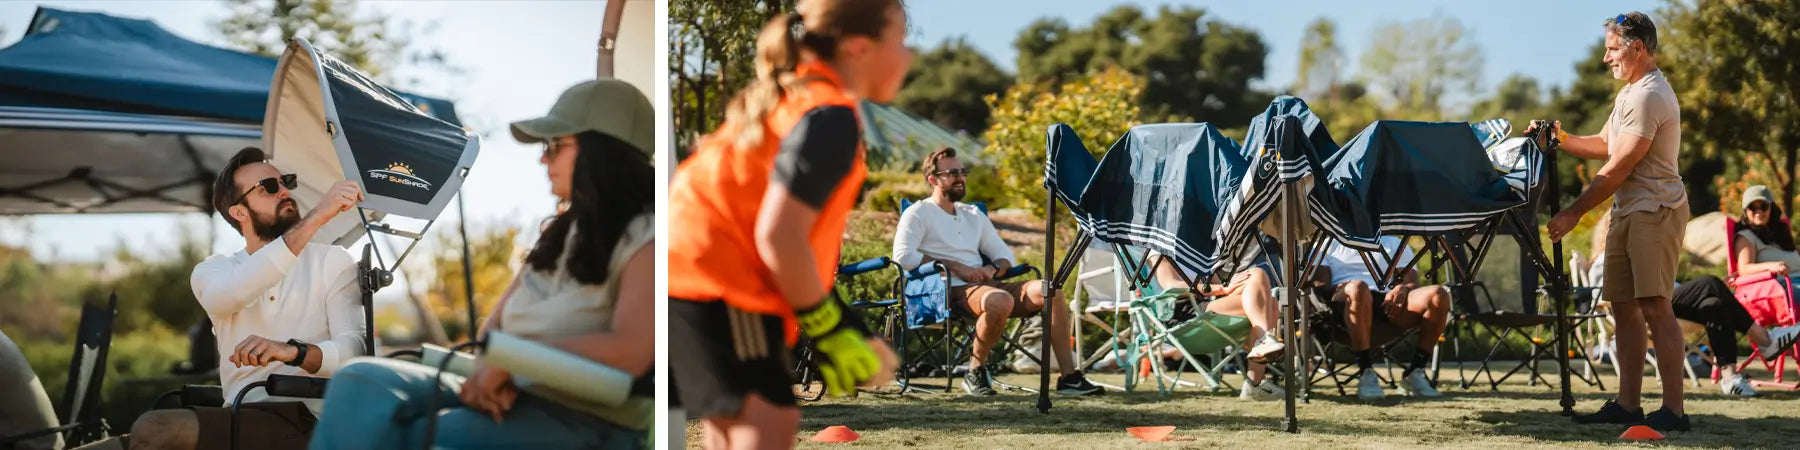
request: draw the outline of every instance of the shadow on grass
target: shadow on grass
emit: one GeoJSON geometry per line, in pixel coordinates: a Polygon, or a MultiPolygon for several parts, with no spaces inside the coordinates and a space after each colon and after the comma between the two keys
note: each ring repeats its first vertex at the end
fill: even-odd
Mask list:
{"type": "MultiPolygon", "coordinates": [[[[1054,396],[1052,409],[1047,415],[1036,411],[1036,396],[1031,394],[1012,394],[989,397],[971,397],[958,394],[897,397],[884,395],[874,402],[863,400],[850,403],[811,404],[804,408],[802,429],[817,429],[833,425],[844,425],[859,431],[905,430],[911,432],[949,433],[1024,434],[1117,433],[1128,427],[1166,425],[1175,425],[1185,429],[1276,432],[1282,429],[1281,403],[1243,403],[1216,411],[1194,411],[1197,401],[1212,404],[1223,396],[1236,403],[1235,394],[1220,392],[1189,391],[1174,398],[1164,398],[1151,393],[1117,394],[1081,398],[1054,396]]],[[[1299,419],[1302,432],[1347,435],[1370,435],[1381,430],[1350,424],[1329,422],[1301,411],[1299,419]]]]}
{"type": "MultiPolygon", "coordinates": [[[[1766,448],[1790,446],[1792,437],[1800,434],[1800,421],[1787,417],[1735,418],[1726,416],[1694,414],[1690,416],[1694,431],[1670,433],[1661,445],[1708,448],[1766,448]]],[[[1529,411],[1482,411],[1473,414],[1471,419],[1490,425],[1494,434],[1519,436],[1562,443],[1618,444],[1623,442],[1618,437],[1628,426],[1607,424],[1574,424],[1570,418],[1558,414],[1529,411]]]]}

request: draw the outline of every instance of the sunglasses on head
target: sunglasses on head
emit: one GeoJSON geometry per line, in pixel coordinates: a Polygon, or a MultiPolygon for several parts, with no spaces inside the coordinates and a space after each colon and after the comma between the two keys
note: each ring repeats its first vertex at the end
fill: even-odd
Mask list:
{"type": "Polygon", "coordinates": [[[960,168],[958,169],[940,170],[935,173],[936,176],[948,177],[949,176],[957,176],[966,177],[972,172],[966,168],[960,168]]]}
{"type": "Polygon", "coordinates": [[[1627,18],[1626,14],[1619,14],[1613,19],[1614,25],[1622,25],[1627,18]]]}
{"type": "Polygon", "coordinates": [[[297,175],[293,174],[285,174],[278,177],[267,178],[259,181],[249,189],[240,195],[239,202],[242,202],[250,194],[259,188],[263,189],[267,194],[276,194],[282,186],[291,191],[297,187],[297,175]]]}

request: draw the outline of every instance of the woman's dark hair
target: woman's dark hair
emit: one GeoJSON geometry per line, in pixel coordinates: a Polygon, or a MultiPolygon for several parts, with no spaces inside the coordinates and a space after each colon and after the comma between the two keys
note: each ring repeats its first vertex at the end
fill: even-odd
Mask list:
{"type": "Polygon", "coordinates": [[[785,97],[787,88],[797,82],[793,73],[799,62],[802,49],[810,51],[825,62],[833,61],[839,40],[851,36],[863,36],[878,40],[888,23],[888,10],[901,6],[900,0],[800,0],[796,6],[797,12],[778,16],[763,27],[757,39],[753,65],[756,78],[727,105],[726,122],[738,124],[738,130],[728,138],[742,149],[760,145],[765,129],[759,122],[785,97]]]}
{"type": "Polygon", "coordinates": [[[1737,228],[1750,230],[1760,241],[1787,251],[1796,251],[1796,246],[1792,232],[1784,220],[1785,216],[1779,206],[1770,204],[1769,219],[1764,226],[1754,226],[1746,217],[1738,219],[1737,228]]]}
{"type": "Polygon", "coordinates": [[[606,281],[613,253],[628,224],[639,215],[654,211],[654,169],[646,152],[611,136],[592,131],[576,134],[578,150],[571,177],[566,208],[551,219],[526,257],[526,262],[532,269],[545,273],[554,273],[565,246],[570,227],[577,226],[577,233],[573,240],[574,254],[567,259],[569,273],[581,284],[600,284],[606,281]]]}

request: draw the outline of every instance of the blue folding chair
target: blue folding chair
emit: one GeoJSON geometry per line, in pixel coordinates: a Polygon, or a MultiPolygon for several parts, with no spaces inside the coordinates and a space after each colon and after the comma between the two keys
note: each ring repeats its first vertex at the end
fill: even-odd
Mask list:
{"type": "MultiPolygon", "coordinates": [[[[902,364],[895,381],[901,393],[927,391],[913,385],[910,378],[915,374],[928,374],[942,371],[947,381],[943,391],[949,392],[953,387],[959,361],[966,359],[972,348],[974,333],[974,317],[954,313],[948,302],[949,274],[942,264],[934,262],[906,271],[888,257],[877,257],[841,266],[838,275],[840,282],[858,276],[883,274],[886,269],[895,269],[894,298],[851,300],[852,309],[877,311],[878,332],[894,345],[902,364]]],[[[998,279],[1009,280],[1028,275],[1038,278],[1039,270],[1028,264],[1017,264],[998,279]]],[[[992,351],[1005,355],[1009,345],[1025,348],[1017,343],[1021,329],[1015,326],[992,351]]],[[[1004,389],[1032,390],[996,381],[996,385],[1004,389]]],[[[898,205],[901,212],[913,204],[911,200],[901,200],[898,205]]],[[[988,213],[986,205],[980,202],[972,202],[983,215],[988,213]]],[[[1026,352],[1026,356],[1043,365],[1040,356],[1026,352]]],[[[983,263],[990,262],[984,254],[983,263]]]]}

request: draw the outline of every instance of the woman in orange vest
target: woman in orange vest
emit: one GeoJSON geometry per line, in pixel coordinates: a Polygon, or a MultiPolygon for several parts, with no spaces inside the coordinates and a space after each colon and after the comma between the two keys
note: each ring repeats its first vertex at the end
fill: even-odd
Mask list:
{"type": "Polygon", "coordinates": [[[668,260],[670,361],[675,403],[704,418],[706,448],[791,448],[801,418],[792,390],[790,350],[803,332],[823,358],[819,365],[829,391],[840,396],[853,392],[856,386],[885,382],[899,362],[884,342],[871,336],[858,315],[829,294],[847,222],[867,173],[856,110],[858,100],[888,102],[897,94],[913,55],[904,45],[907,15],[897,0],[800,0],[796,12],[770,21],[757,40],[754,81],[728,105],[723,125],[696,143],[692,155],[678,167],[670,183],[668,260]]]}

